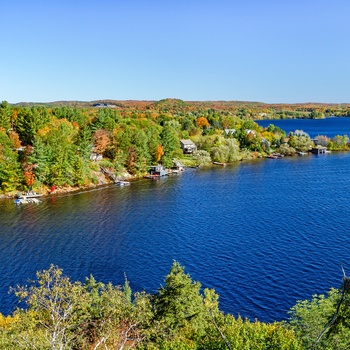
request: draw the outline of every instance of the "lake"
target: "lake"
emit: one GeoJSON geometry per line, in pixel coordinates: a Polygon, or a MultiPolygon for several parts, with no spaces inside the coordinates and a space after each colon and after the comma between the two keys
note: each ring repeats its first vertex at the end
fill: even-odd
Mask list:
{"type": "Polygon", "coordinates": [[[306,132],[313,138],[319,135],[324,135],[329,137],[333,137],[339,135],[346,135],[350,136],[350,118],[346,117],[334,117],[328,118],[315,120],[309,119],[291,119],[269,120],[260,120],[256,121],[260,126],[266,127],[271,124],[275,125],[286,131],[287,135],[291,132],[293,132],[296,130],[302,130],[306,132]]]}
{"type": "Polygon", "coordinates": [[[246,161],[224,167],[219,166],[200,169],[186,169],[185,173],[154,180],[145,179],[133,182],[130,186],[121,188],[114,185],[73,195],[43,198],[41,203],[16,206],[11,199],[0,201],[0,273],[2,280],[0,287],[0,312],[7,314],[13,311],[17,301],[13,295],[8,293],[10,286],[21,285],[34,278],[37,270],[47,269],[52,263],[61,267],[68,276],[82,281],[91,274],[99,281],[123,284],[125,272],[134,291],[156,292],[170,270],[173,260],[180,262],[193,279],[201,282],[203,288],[214,288],[220,296],[219,300],[221,309],[232,314],[268,322],[287,318],[287,311],[297,300],[310,298],[314,293],[325,293],[332,287],[340,286],[342,279],[341,263],[349,275],[350,228],[348,222],[350,211],[348,196],[350,192],[350,153],[342,153],[246,161]]]}

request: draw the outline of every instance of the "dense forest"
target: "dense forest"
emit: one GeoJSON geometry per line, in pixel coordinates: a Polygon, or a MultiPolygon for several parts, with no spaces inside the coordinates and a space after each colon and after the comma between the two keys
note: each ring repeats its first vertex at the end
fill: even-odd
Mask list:
{"type": "MultiPolygon", "coordinates": [[[[263,129],[253,120],[262,119],[295,118],[322,118],[326,116],[350,116],[350,105],[301,104],[297,105],[272,105],[250,102],[187,102],[176,99],[167,99],[158,101],[114,101],[110,100],[87,102],[59,102],[43,104],[24,103],[11,105],[4,100],[0,105],[0,193],[12,195],[19,191],[33,190],[46,193],[53,188],[82,188],[101,183],[101,166],[119,178],[144,176],[148,172],[151,165],[160,164],[167,168],[172,167],[174,159],[180,160],[184,165],[198,166],[218,162],[228,163],[250,158],[267,156],[273,152],[288,155],[309,150],[314,143],[307,134],[299,130],[291,135],[286,135],[284,131],[273,125],[263,129]],[[191,139],[198,149],[192,154],[184,155],[180,145],[180,139],[191,139]]],[[[348,136],[341,135],[329,140],[325,135],[319,135],[317,143],[333,150],[348,150],[348,136]]]]}
{"type": "Polygon", "coordinates": [[[203,289],[200,283],[192,279],[178,262],[174,261],[170,271],[157,293],[151,295],[144,292],[133,292],[126,277],[123,287],[96,281],[92,275],[83,283],[70,280],[59,267],[53,265],[47,270],[37,272],[37,279],[26,286],[18,286],[12,289],[22,304],[9,316],[0,316],[0,349],[151,349],[177,350],[234,349],[240,350],[271,349],[330,349],[348,349],[350,345],[349,310],[350,302],[349,294],[350,280],[344,276],[342,287],[338,290],[332,289],[327,295],[313,296],[312,300],[299,301],[290,311],[289,321],[269,323],[249,320],[223,313],[219,307],[219,296],[212,289],[203,289]]]}

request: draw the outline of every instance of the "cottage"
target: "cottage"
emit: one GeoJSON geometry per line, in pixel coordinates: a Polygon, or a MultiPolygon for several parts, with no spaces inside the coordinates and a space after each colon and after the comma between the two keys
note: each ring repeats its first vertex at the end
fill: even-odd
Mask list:
{"type": "Polygon", "coordinates": [[[151,166],[150,171],[150,175],[153,176],[163,176],[168,175],[168,171],[162,166],[160,165],[156,165],[158,166],[151,166]]]}
{"type": "Polygon", "coordinates": [[[180,140],[180,144],[181,148],[182,149],[184,154],[190,154],[197,150],[197,147],[191,140],[187,139],[185,140],[180,140]]]}

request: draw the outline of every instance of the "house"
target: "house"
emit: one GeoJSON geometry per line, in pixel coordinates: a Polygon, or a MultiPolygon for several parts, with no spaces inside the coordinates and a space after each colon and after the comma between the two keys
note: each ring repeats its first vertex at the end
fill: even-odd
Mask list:
{"type": "Polygon", "coordinates": [[[181,148],[182,149],[184,154],[191,154],[198,149],[197,148],[197,147],[191,140],[187,139],[185,140],[180,140],[180,144],[181,148]]]}
{"type": "Polygon", "coordinates": [[[225,130],[224,128],[224,132],[227,136],[232,135],[233,135],[237,132],[235,131],[237,130],[233,129],[226,128],[225,130]]]}

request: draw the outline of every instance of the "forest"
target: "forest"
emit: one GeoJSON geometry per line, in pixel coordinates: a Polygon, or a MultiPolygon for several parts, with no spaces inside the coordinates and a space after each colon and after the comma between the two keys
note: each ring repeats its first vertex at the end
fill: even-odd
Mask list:
{"type": "Polygon", "coordinates": [[[253,321],[223,313],[219,307],[219,297],[213,289],[202,288],[199,282],[193,281],[191,277],[179,263],[174,261],[169,274],[164,278],[164,283],[154,295],[143,292],[133,292],[126,277],[123,286],[116,286],[99,282],[89,275],[84,282],[71,281],[58,266],[51,265],[49,269],[37,272],[37,279],[24,286],[17,286],[10,290],[18,297],[19,305],[10,316],[0,315],[0,349],[7,349],[150,349],[179,350],[231,349],[244,350],[267,349],[346,349],[350,347],[349,309],[350,303],[349,292],[350,280],[344,276],[341,288],[330,290],[327,295],[316,295],[310,300],[299,301],[289,312],[289,319],[283,322],[265,323],[258,320],[253,321]]]}
{"type": "MultiPolygon", "coordinates": [[[[166,99],[158,101],[119,101],[109,100],[86,102],[23,103],[12,105],[5,101],[0,104],[0,195],[14,195],[20,191],[32,190],[45,194],[53,188],[83,188],[101,183],[101,166],[120,179],[141,177],[148,173],[151,165],[161,164],[168,169],[172,167],[174,159],[179,160],[186,166],[201,166],[217,162],[229,163],[250,158],[267,156],[274,152],[278,152],[283,155],[291,155],[309,150],[314,143],[307,134],[300,130],[290,135],[272,124],[264,129],[254,121],[260,119],[303,118],[323,118],[327,116],[350,116],[350,105],[301,104],[297,105],[269,105],[256,102],[187,102],[177,99],[166,99]],[[184,154],[180,146],[180,139],[191,139],[198,149],[192,154],[184,154]]],[[[340,134],[331,140],[321,134],[316,142],[320,145],[326,146],[331,150],[349,150],[348,136],[340,134]]]]}

